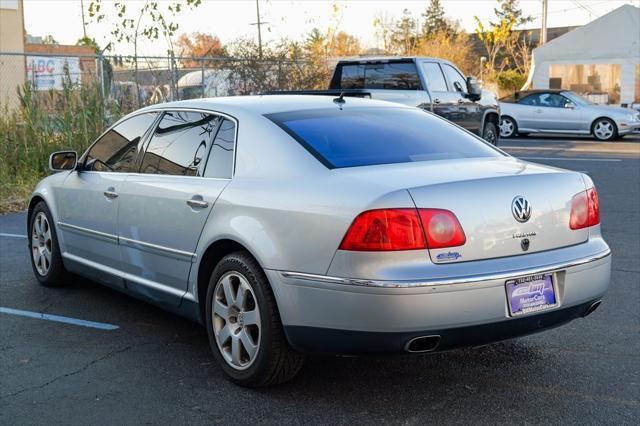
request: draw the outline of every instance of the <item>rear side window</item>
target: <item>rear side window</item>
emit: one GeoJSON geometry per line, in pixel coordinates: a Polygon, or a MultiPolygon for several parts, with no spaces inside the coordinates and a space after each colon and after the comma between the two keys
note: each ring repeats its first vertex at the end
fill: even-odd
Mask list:
{"type": "Polygon", "coordinates": [[[321,162],[330,168],[336,168],[382,164],[483,157],[498,157],[503,155],[490,147],[478,138],[460,129],[448,122],[427,112],[417,109],[389,107],[391,108],[354,108],[296,111],[266,115],[270,119],[300,143],[321,162]]]}
{"type": "Polygon", "coordinates": [[[380,89],[403,90],[419,90],[421,87],[416,67],[413,62],[404,62],[400,63],[360,64],[347,64],[339,65],[341,69],[340,89],[380,89]]]}
{"type": "Polygon", "coordinates": [[[235,139],[236,125],[232,120],[224,119],[221,124],[213,142],[204,174],[205,177],[218,178],[232,178],[234,159],[235,139]]]}
{"type": "Polygon", "coordinates": [[[158,113],[143,113],[130,118],[116,125],[101,137],[90,149],[85,158],[84,164],[87,170],[106,172],[130,172],[137,157],[140,143],[142,138],[156,119],[158,113]]]}
{"type": "Polygon", "coordinates": [[[435,92],[446,92],[447,88],[446,81],[439,65],[436,63],[428,62],[430,63],[424,63],[422,64],[426,79],[429,90],[435,92]]]}
{"type": "Polygon", "coordinates": [[[165,113],[153,135],[145,152],[140,171],[142,173],[177,175],[194,176],[202,176],[205,168],[206,159],[219,126],[222,119],[214,115],[195,112],[171,111],[165,113]]]}

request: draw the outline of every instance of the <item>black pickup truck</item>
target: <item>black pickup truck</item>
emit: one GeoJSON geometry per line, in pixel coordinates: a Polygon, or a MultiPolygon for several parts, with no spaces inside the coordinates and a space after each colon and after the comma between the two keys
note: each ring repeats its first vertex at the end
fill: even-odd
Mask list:
{"type": "Polygon", "coordinates": [[[328,90],[280,91],[269,92],[275,94],[296,94],[337,95],[364,97],[394,102],[422,108],[433,112],[482,137],[490,143],[496,144],[498,139],[499,113],[498,101],[492,94],[477,87],[473,78],[464,76],[455,65],[443,59],[422,57],[390,58],[363,58],[341,61],[337,64],[328,90]]]}

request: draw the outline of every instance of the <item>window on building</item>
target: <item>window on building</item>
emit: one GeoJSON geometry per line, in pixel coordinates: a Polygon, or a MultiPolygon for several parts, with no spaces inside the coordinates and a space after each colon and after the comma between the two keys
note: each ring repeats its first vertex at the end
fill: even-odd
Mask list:
{"type": "Polygon", "coordinates": [[[549,66],[549,87],[557,89],[570,90],[583,95],[595,103],[604,104],[616,104],[620,103],[620,64],[553,64],[549,66]]]}

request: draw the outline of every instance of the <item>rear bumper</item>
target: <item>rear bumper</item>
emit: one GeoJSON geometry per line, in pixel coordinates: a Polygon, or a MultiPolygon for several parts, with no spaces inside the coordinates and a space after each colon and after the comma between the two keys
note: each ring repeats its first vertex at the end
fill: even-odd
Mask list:
{"type": "MultiPolygon", "coordinates": [[[[334,353],[403,352],[408,341],[419,336],[440,335],[439,350],[468,345],[477,345],[531,333],[557,326],[582,316],[593,302],[601,298],[609,285],[611,261],[610,250],[601,239],[595,244],[587,244],[528,257],[531,262],[544,256],[556,261],[548,264],[531,264],[519,269],[503,269],[470,276],[403,282],[355,280],[291,273],[270,270],[266,271],[274,290],[286,334],[292,347],[305,352],[334,353]],[[505,288],[505,280],[542,273],[553,274],[558,306],[538,314],[510,317],[505,288]],[[580,257],[563,257],[577,252],[582,253],[580,257]],[[584,253],[590,248],[597,248],[596,252],[584,253]]],[[[527,259],[521,256],[517,261],[522,265],[527,259]]]]}
{"type": "Polygon", "coordinates": [[[285,326],[285,333],[293,348],[297,351],[305,353],[342,354],[380,354],[409,352],[408,343],[417,338],[426,336],[437,337],[425,352],[442,351],[462,347],[477,346],[534,333],[559,326],[586,315],[596,300],[566,308],[549,311],[547,313],[522,317],[511,320],[478,325],[444,329],[432,329],[410,332],[369,332],[298,326],[285,326]]]}

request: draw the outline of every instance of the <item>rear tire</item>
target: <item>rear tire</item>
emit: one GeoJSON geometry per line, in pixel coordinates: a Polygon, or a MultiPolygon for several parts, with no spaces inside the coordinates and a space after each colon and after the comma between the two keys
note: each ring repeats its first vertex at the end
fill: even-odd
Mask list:
{"type": "Polygon", "coordinates": [[[618,137],[618,132],[616,124],[610,119],[606,118],[600,118],[595,120],[591,127],[593,137],[600,141],[612,141],[618,137]]]}
{"type": "Polygon", "coordinates": [[[482,136],[484,140],[493,145],[497,145],[498,141],[498,132],[496,127],[494,123],[492,122],[486,122],[484,126],[483,132],[482,136]]]}
{"type": "Polygon", "coordinates": [[[44,201],[40,201],[35,206],[31,212],[28,227],[28,244],[32,268],[35,276],[41,285],[48,287],[54,287],[62,285],[70,275],[66,270],[63,264],[59,247],[56,230],[53,219],[48,207],[44,201]]]}
{"type": "Polygon", "coordinates": [[[511,138],[516,135],[518,131],[517,124],[514,119],[508,116],[503,116],[500,120],[500,137],[505,138],[511,138]]]}
{"type": "Polygon", "coordinates": [[[227,255],[216,266],[210,278],[206,299],[206,326],[211,349],[227,376],[236,384],[247,387],[258,387],[274,385],[285,382],[293,378],[303,366],[304,356],[293,351],[287,342],[273,293],[264,272],[256,261],[246,252],[241,251],[227,255]]]}

